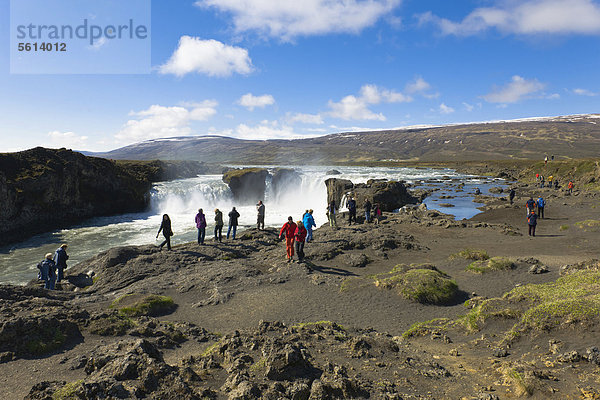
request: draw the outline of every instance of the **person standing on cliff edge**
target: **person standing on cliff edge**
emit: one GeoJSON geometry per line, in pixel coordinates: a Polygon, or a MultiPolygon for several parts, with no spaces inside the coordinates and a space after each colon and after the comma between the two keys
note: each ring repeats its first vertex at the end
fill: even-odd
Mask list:
{"type": "Polygon", "coordinates": [[[195,217],[195,220],[198,231],[198,244],[204,244],[205,235],[206,229],[207,224],[205,214],[204,216],[203,210],[201,207],[195,217]]]}
{"type": "Polygon", "coordinates": [[[262,201],[259,201],[257,205],[256,204],[257,212],[257,229],[260,230],[264,230],[265,208],[265,207],[262,201]]]}
{"type": "Polygon", "coordinates": [[[56,265],[57,269],[57,283],[61,282],[64,278],[64,271],[67,267],[66,261],[67,261],[69,257],[66,252],[68,246],[67,244],[63,244],[55,251],[53,259],[56,265]]]}
{"type": "Polygon", "coordinates": [[[214,220],[215,220],[214,236],[214,240],[217,241],[222,242],[222,229],[224,224],[223,219],[223,214],[218,208],[214,210],[215,214],[214,220]]]}
{"type": "Polygon", "coordinates": [[[229,225],[227,235],[227,239],[229,239],[230,234],[233,230],[232,240],[235,240],[236,232],[238,224],[238,219],[240,215],[234,206],[231,211],[230,211],[228,215],[229,217],[229,225]]]}
{"type": "Polygon", "coordinates": [[[171,225],[171,221],[168,215],[169,214],[164,214],[163,217],[159,230],[156,236],[157,239],[161,231],[163,232],[163,237],[164,235],[165,239],[159,246],[160,250],[162,250],[162,248],[166,243],[168,251],[169,250],[171,250],[171,245],[170,241],[172,235],[173,237],[173,233],[171,225]]]}

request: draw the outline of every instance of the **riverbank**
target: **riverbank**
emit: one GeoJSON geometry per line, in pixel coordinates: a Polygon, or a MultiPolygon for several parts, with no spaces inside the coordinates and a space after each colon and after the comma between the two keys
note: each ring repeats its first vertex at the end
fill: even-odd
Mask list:
{"type": "MultiPolygon", "coordinates": [[[[0,381],[15,398],[22,398],[51,371],[56,383],[36,386],[30,398],[59,389],[76,393],[142,393],[155,398],[170,398],[169,391],[183,397],[245,398],[262,396],[327,398],[336,392],[341,397],[385,397],[482,398],[483,394],[505,398],[531,391],[533,398],[547,398],[549,393],[558,393],[564,398],[579,398],[582,389],[593,395],[595,363],[586,351],[597,345],[597,315],[586,318],[568,312],[557,317],[560,323],[523,332],[514,342],[502,341],[526,311],[506,304],[507,312],[484,318],[481,308],[473,318],[479,328],[449,323],[409,330],[417,323],[442,317],[455,322],[474,311],[463,304],[468,298],[470,306],[517,289],[551,284],[560,287],[561,267],[598,257],[600,231],[594,217],[599,198],[592,192],[565,193],[520,183],[513,207],[504,198],[485,197],[484,213],[462,222],[436,211],[411,208],[399,214],[386,213],[381,225],[347,225],[340,221],[339,231],[325,226],[316,231],[315,242],[306,245],[306,264],[286,264],[284,247],[273,230],[244,232],[236,242],[176,245],[171,253],[147,246],[112,249],[74,267],[69,273],[74,283],[92,285],[67,293],[65,298],[43,300],[41,294],[3,297],[3,319],[14,328],[15,309],[25,321],[35,321],[38,302],[62,314],[47,314],[65,326],[64,341],[45,355],[3,353],[4,364],[0,364],[0,381]],[[524,204],[528,197],[543,194],[549,203],[535,238],[527,237],[524,204]],[[174,303],[149,317],[133,315],[118,308],[135,308],[135,303],[150,294],[165,296],[174,303]],[[467,270],[474,252],[464,252],[465,248],[482,250],[495,261],[478,267],[490,272],[476,273],[467,270]],[[430,292],[415,291],[423,281],[430,292]],[[569,358],[563,354],[574,351],[580,355],[569,358]],[[443,285],[445,297],[435,290],[443,285]],[[147,380],[154,373],[156,385],[147,380]],[[281,321],[268,325],[259,321],[281,321]]],[[[591,298],[585,307],[592,311],[596,303],[591,298]]],[[[586,281],[599,282],[593,275],[586,281]]]]}

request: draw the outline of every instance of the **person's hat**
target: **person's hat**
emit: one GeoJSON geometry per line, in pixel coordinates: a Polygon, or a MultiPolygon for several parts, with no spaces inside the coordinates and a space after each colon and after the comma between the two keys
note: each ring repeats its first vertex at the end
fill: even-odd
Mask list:
{"type": "Polygon", "coordinates": [[[53,258],[53,254],[51,253],[47,253],[45,256],[45,258],[50,260],[51,259],[53,258]]]}
{"type": "Polygon", "coordinates": [[[60,246],[62,248],[66,248],[69,246],[65,243],[60,246]]]}
{"type": "Polygon", "coordinates": [[[289,221],[293,221],[293,220],[292,216],[289,216],[288,219],[289,221]]]}

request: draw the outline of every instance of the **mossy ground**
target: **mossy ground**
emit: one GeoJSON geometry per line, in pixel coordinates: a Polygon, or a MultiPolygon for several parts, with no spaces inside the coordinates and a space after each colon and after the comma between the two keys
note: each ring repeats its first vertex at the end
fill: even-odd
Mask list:
{"type": "Polygon", "coordinates": [[[462,258],[470,260],[487,260],[490,258],[486,250],[478,249],[473,249],[467,248],[460,251],[449,256],[450,259],[462,258]]]}
{"type": "Polygon", "coordinates": [[[173,311],[176,307],[173,299],[167,296],[130,294],[120,297],[113,302],[110,307],[118,310],[121,315],[129,317],[146,316],[157,316],[166,314],[173,311]]]}
{"type": "Polygon", "coordinates": [[[80,387],[84,380],[78,380],[80,381],[69,382],[52,394],[52,400],[66,400],[77,399],[79,398],[76,394],[77,389],[80,387]]]}
{"type": "Polygon", "coordinates": [[[407,299],[424,304],[447,304],[453,301],[458,295],[458,287],[455,281],[435,267],[427,264],[417,265],[409,265],[401,264],[396,266],[389,272],[372,276],[375,284],[379,288],[396,290],[398,294],[407,299]]]}
{"type": "Polygon", "coordinates": [[[35,337],[25,343],[25,348],[27,352],[33,355],[44,355],[60,348],[64,345],[67,337],[58,327],[54,327],[39,331],[35,337]]]}
{"type": "Polygon", "coordinates": [[[111,315],[107,317],[91,321],[90,326],[90,332],[96,334],[103,336],[120,336],[126,334],[128,330],[135,326],[135,322],[128,317],[121,314],[117,314],[115,315],[111,315]]]}
{"type": "Polygon", "coordinates": [[[507,270],[513,269],[516,267],[515,263],[510,260],[506,258],[500,257],[493,257],[493,258],[475,261],[467,266],[466,269],[468,271],[481,274],[490,272],[494,271],[507,270]]]}
{"type": "Polygon", "coordinates": [[[575,226],[586,231],[599,231],[600,229],[600,220],[594,220],[590,219],[588,220],[582,221],[575,223],[575,226]]]}

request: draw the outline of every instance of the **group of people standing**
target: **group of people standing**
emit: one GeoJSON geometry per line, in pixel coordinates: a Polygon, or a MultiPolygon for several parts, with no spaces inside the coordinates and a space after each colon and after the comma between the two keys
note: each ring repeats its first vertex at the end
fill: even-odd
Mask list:
{"type": "MultiPolygon", "coordinates": [[[[378,224],[382,213],[379,204],[373,205],[367,198],[363,206],[364,210],[365,222],[370,223],[374,220],[374,224],[378,224]]],[[[346,202],[346,206],[348,210],[348,224],[351,225],[353,220],[356,225],[358,223],[356,215],[357,211],[357,203],[354,197],[350,196],[346,202]]],[[[333,200],[328,204],[327,213],[328,219],[331,227],[337,227],[337,223],[336,216],[338,212],[335,201],[333,200]]]]}
{"type": "Polygon", "coordinates": [[[54,253],[47,253],[44,259],[36,266],[39,270],[38,275],[38,279],[44,281],[44,289],[54,290],[56,283],[60,283],[64,278],[64,271],[67,267],[67,261],[69,257],[66,252],[68,245],[63,243],[54,253]]]}
{"type": "Polygon", "coordinates": [[[544,218],[544,214],[546,203],[544,199],[540,196],[536,201],[531,197],[527,200],[526,204],[526,208],[528,227],[528,235],[535,237],[535,232],[538,218],[544,218]]]}
{"type": "Polygon", "coordinates": [[[305,211],[301,220],[294,222],[293,217],[289,216],[287,222],[281,227],[279,235],[281,241],[284,237],[286,241],[286,254],[288,263],[292,261],[295,253],[297,255],[298,263],[303,262],[305,254],[304,251],[304,247],[305,243],[313,241],[313,227],[317,227],[313,216],[313,210],[311,209],[305,211]]]}
{"type": "MultiPolygon", "coordinates": [[[[557,178],[552,175],[548,176],[547,181],[545,176],[538,173],[536,175],[536,181],[539,182],[540,188],[545,188],[543,187],[552,188],[556,190],[560,187],[558,178],[557,178]]],[[[567,185],[567,190],[571,195],[574,188],[574,184],[572,180],[570,180],[567,185]]]]}

